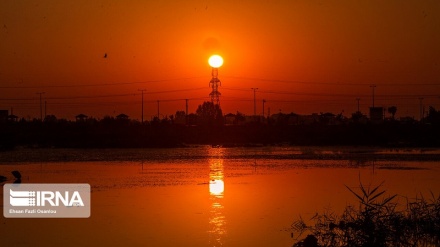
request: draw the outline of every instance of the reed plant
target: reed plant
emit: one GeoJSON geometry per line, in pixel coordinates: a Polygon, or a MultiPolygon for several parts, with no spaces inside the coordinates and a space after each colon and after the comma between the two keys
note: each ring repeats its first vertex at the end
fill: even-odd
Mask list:
{"type": "Polygon", "coordinates": [[[308,221],[304,221],[301,217],[292,224],[293,235],[297,235],[297,242],[292,246],[297,247],[322,247],[327,246],[362,247],[383,247],[394,246],[392,247],[406,246],[423,247],[440,246],[440,196],[436,196],[431,192],[429,198],[425,198],[422,194],[417,195],[415,199],[403,198],[406,203],[397,203],[398,195],[391,195],[385,196],[385,190],[382,191],[383,183],[375,187],[365,186],[360,183],[359,190],[361,191],[356,192],[348,186],[345,187],[358,199],[358,206],[347,206],[341,215],[336,214],[331,211],[327,211],[321,214],[317,214],[308,221]],[[309,233],[306,238],[299,240],[305,233],[309,233]]]}

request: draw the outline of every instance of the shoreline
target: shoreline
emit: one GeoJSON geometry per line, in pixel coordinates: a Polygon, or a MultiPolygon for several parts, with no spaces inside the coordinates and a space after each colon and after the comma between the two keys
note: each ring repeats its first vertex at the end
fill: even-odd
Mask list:
{"type": "Polygon", "coordinates": [[[145,161],[196,160],[213,158],[218,157],[216,150],[227,152],[222,155],[222,159],[256,159],[291,160],[345,160],[360,163],[371,161],[436,161],[440,160],[440,148],[388,148],[376,147],[314,146],[264,146],[242,147],[212,147],[208,145],[187,147],[171,148],[177,150],[171,154],[163,155],[161,151],[166,152],[169,148],[109,148],[91,149],[69,148],[17,148],[12,150],[0,152],[0,163],[22,163],[45,162],[71,162],[94,161],[145,161]],[[215,151],[213,154],[209,154],[209,150],[215,151]]]}

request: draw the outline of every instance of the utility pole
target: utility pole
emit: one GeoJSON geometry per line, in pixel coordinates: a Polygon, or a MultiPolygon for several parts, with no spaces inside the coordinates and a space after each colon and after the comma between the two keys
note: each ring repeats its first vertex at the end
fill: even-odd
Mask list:
{"type": "Polygon", "coordinates": [[[35,94],[39,94],[40,100],[40,119],[42,122],[43,118],[43,114],[42,101],[42,94],[45,94],[45,92],[38,92],[35,94]]]}
{"type": "Polygon", "coordinates": [[[186,104],[185,113],[185,125],[188,125],[188,103],[189,99],[185,99],[186,104]]]}
{"type": "Polygon", "coordinates": [[[360,112],[360,98],[356,98],[357,102],[357,112],[360,112]]]}
{"type": "Polygon", "coordinates": [[[157,113],[158,121],[160,118],[160,102],[161,101],[157,100],[157,113]]]}
{"type": "Polygon", "coordinates": [[[138,91],[141,91],[142,99],[142,103],[141,110],[142,108],[141,117],[141,122],[144,123],[144,91],[146,91],[146,89],[138,89],[138,91]]]}
{"type": "Polygon", "coordinates": [[[370,86],[372,89],[372,107],[374,107],[374,101],[375,91],[376,85],[370,85],[370,86]]]}
{"type": "Polygon", "coordinates": [[[423,99],[425,98],[421,97],[419,98],[420,104],[420,121],[422,121],[424,116],[423,103],[423,99]]]}
{"type": "Polygon", "coordinates": [[[262,110],[263,120],[265,117],[265,113],[264,115],[265,109],[265,104],[266,100],[264,99],[262,100],[263,106],[263,112],[262,110]]]}
{"type": "Polygon", "coordinates": [[[44,118],[46,118],[47,114],[47,101],[45,101],[44,110],[44,118]]]}
{"type": "Polygon", "coordinates": [[[254,116],[258,115],[256,113],[256,90],[258,90],[258,88],[250,88],[253,90],[254,96],[254,116]]]}

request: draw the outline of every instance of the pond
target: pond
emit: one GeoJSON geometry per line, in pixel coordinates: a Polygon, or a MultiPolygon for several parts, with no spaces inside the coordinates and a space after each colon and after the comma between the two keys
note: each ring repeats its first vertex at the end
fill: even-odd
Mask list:
{"type": "Polygon", "coordinates": [[[438,150],[408,150],[365,148],[286,147],[216,148],[208,146],[195,146],[189,148],[167,149],[64,150],[60,149],[18,150],[0,153],[0,175],[8,177],[7,183],[14,182],[10,171],[19,170],[23,176],[22,183],[89,183],[92,188],[90,218],[50,219],[17,219],[0,217],[0,239],[4,246],[200,246],[292,246],[296,236],[291,236],[291,223],[300,217],[306,220],[318,213],[327,211],[342,212],[345,206],[358,203],[345,185],[356,191],[360,184],[374,186],[384,182],[385,195],[399,194],[398,201],[405,204],[405,197],[412,198],[422,194],[430,197],[430,190],[437,196],[440,192],[438,150]]]}

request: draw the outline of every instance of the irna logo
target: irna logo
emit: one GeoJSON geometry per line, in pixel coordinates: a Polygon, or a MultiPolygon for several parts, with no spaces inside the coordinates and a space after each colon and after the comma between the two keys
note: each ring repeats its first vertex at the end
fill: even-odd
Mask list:
{"type": "Polygon", "coordinates": [[[14,191],[10,188],[10,202],[11,206],[44,206],[48,205],[53,206],[58,206],[62,204],[65,206],[84,206],[83,201],[78,191],[74,191],[73,193],[69,193],[69,191],[64,191],[64,193],[59,191],[14,191]]]}
{"type": "Polygon", "coordinates": [[[91,204],[90,197],[90,184],[21,184],[4,184],[3,189],[3,213],[5,218],[86,218],[90,217],[90,208],[91,204]]]}

